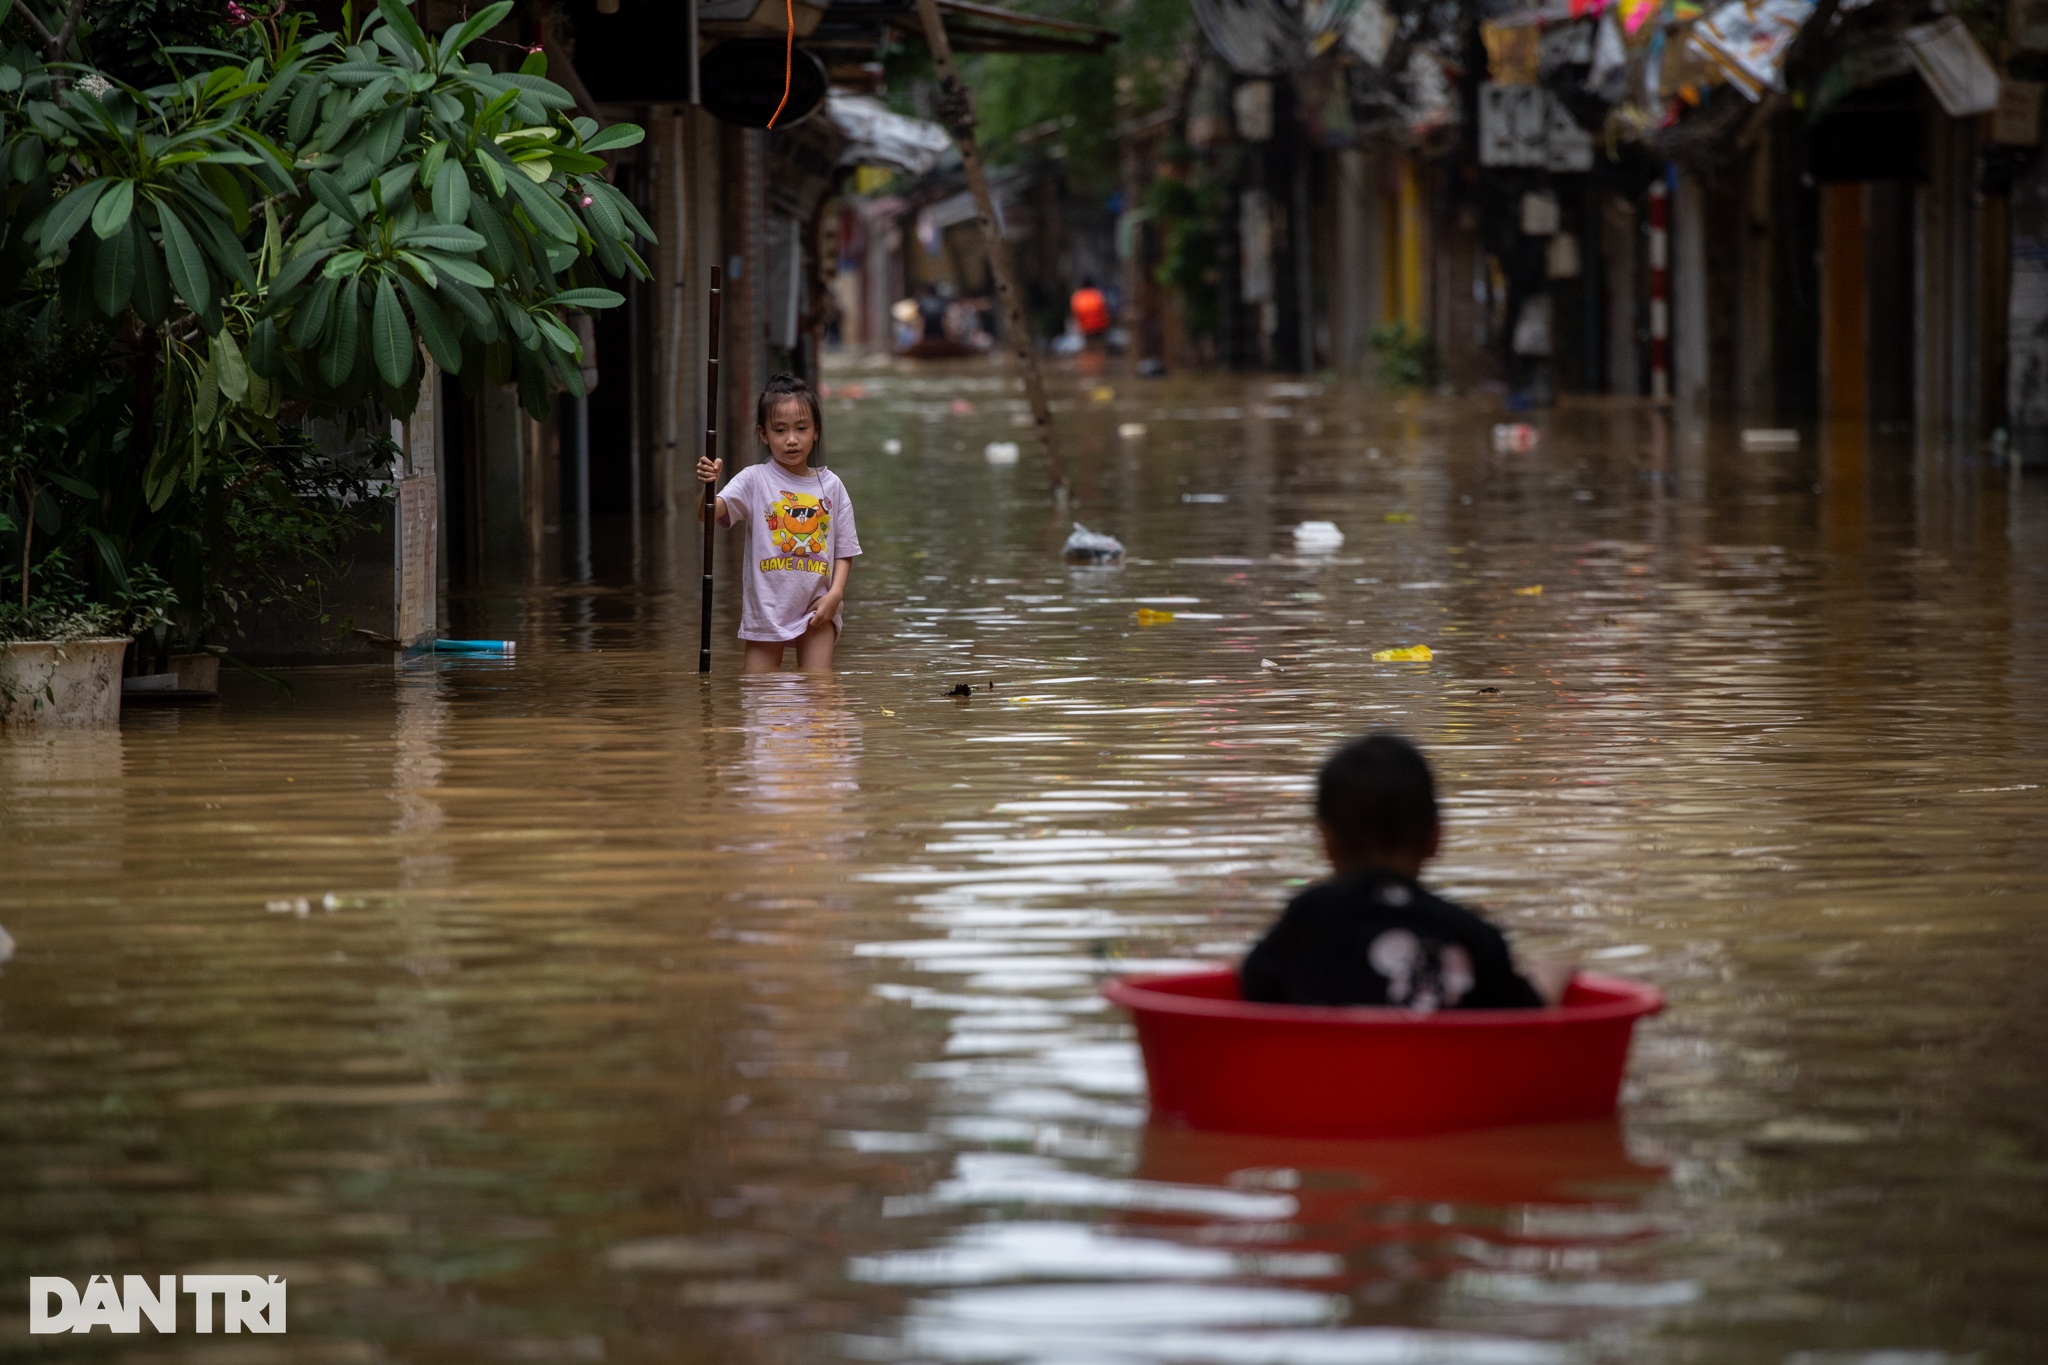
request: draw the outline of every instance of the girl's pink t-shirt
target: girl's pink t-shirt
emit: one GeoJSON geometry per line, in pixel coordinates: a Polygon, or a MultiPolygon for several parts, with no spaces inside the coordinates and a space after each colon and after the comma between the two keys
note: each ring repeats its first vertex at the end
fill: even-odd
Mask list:
{"type": "MultiPolygon", "coordinates": [[[[813,605],[828,590],[835,561],[860,555],[851,499],[843,482],[827,468],[794,475],[771,461],[745,467],[718,493],[726,505],[721,525],[743,527],[745,556],[743,604],[739,638],[762,642],[786,642],[804,635],[813,605]]],[[[834,615],[835,628],[841,624],[839,612],[834,615]]]]}

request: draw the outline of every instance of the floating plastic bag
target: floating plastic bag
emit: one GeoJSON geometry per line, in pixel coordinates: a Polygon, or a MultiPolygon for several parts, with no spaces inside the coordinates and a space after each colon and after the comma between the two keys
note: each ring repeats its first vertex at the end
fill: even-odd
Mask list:
{"type": "Polygon", "coordinates": [[[1076,522],[1062,550],[1062,558],[1071,563],[1108,563],[1122,560],[1125,551],[1121,542],[1109,535],[1091,531],[1076,522]]]}
{"type": "Polygon", "coordinates": [[[1312,551],[1333,550],[1343,545],[1345,537],[1333,522],[1326,521],[1310,521],[1299,524],[1293,531],[1293,538],[1297,549],[1312,551]]]}
{"type": "Polygon", "coordinates": [[[1514,595],[1526,597],[1540,596],[1543,592],[1543,585],[1537,584],[1513,589],[1514,595]]]}
{"type": "Polygon", "coordinates": [[[1374,661],[1391,662],[1432,661],[1433,653],[1428,645],[1417,645],[1375,651],[1372,657],[1374,661]]]}

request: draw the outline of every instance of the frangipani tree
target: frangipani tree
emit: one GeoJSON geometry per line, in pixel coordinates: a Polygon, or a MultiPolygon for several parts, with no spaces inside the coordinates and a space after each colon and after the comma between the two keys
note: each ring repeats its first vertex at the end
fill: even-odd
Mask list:
{"type": "MultiPolygon", "coordinates": [[[[513,11],[511,0],[488,5],[436,41],[400,0],[383,0],[361,21],[347,5],[341,32],[311,32],[305,19],[248,0],[245,52],[168,48],[174,81],[142,90],[52,53],[76,26],[76,3],[61,32],[23,10],[29,37],[0,55],[0,166],[6,218],[0,228],[0,308],[16,327],[111,329],[133,407],[122,444],[149,512],[162,511],[178,486],[196,487],[213,459],[283,439],[280,417],[410,415],[428,356],[467,386],[515,381],[528,410],[544,415],[558,387],[581,394],[580,347],[562,314],[621,304],[605,277],[648,272],[635,247],[653,233],[628,199],[605,180],[601,152],[634,145],[642,131],[572,116],[574,97],[547,78],[539,52],[508,73],[474,60],[468,49],[513,11]]],[[[15,520],[35,520],[39,496],[57,497],[67,485],[44,477],[15,520]]],[[[13,8],[42,0],[0,0],[0,35],[13,8]]],[[[119,537],[102,537],[101,555],[117,553],[119,537]]]]}

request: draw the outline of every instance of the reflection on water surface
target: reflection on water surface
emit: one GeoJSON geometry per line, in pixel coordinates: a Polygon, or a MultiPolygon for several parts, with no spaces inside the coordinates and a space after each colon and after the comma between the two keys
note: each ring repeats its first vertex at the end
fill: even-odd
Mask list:
{"type": "Polygon", "coordinates": [[[934,370],[864,373],[865,397],[829,403],[832,448],[870,526],[837,679],[695,677],[693,546],[599,579],[459,600],[464,632],[519,638],[518,661],[305,674],[294,703],[239,687],[218,710],[134,714],[120,735],[0,742],[0,920],[20,943],[0,982],[0,1276],[247,1269],[291,1277],[288,1337],[36,1338],[0,1315],[9,1357],[209,1361],[860,1361],[1097,1363],[2023,1361],[2048,1356],[2048,1102],[2043,870],[2048,498],[1924,456],[1831,432],[1809,453],[1741,453],[1730,432],[1672,435],[1624,409],[1561,412],[1534,453],[1494,454],[1481,410],[1335,394],[1275,399],[1260,382],[1172,381],[1073,408],[1078,515],[1131,547],[1121,568],[1069,568],[1031,467],[989,468],[981,446],[1011,436],[1014,399],[991,377],[934,370]],[[1304,1143],[1149,1130],[1130,1032],[1094,993],[1106,973],[1175,967],[1238,951],[1316,864],[1302,808],[1313,765],[1333,739],[1379,725],[1410,731],[1435,752],[1452,821],[1439,883],[1495,912],[1523,944],[1657,982],[1672,1008],[1642,1029],[1621,1122],[1397,1143],[1304,1143]],[[1343,546],[1303,554],[1292,527],[1334,521],[1343,546]],[[1432,662],[1373,662],[1373,652],[1420,643],[1432,662]]]}

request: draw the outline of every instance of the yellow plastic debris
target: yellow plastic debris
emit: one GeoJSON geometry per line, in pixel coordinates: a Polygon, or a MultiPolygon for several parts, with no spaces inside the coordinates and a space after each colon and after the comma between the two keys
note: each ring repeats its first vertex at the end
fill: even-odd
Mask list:
{"type": "Polygon", "coordinates": [[[1161,624],[1173,621],[1176,614],[1170,611],[1155,610],[1151,608],[1141,607],[1135,612],[1139,626],[1147,626],[1161,624]]]}
{"type": "Polygon", "coordinates": [[[1513,589],[1514,594],[1518,596],[1533,597],[1543,595],[1543,585],[1536,584],[1513,589]]]}
{"type": "Polygon", "coordinates": [[[1412,522],[1414,518],[1412,513],[1404,512],[1390,512],[1384,515],[1385,522],[1395,524],[1412,522]]]}
{"type": "Polygon", "coordinates": [[[1371,657],[1376,661],[1389,662],[1430,661],[1434,658],[1430,647],[1425,644],[1377,651],[1371,657]]]}
{"type": "Polygon", "coordinates": [[[894,711],[887,708],[881,708],[881,714],[892,717],[896,714],[894,711]]]}
{"type": "Polygon", "coordinates": [[[1116,396],[1115,391],[1112,387],[1105,385],[1095,386],[1091,391],[1090,396],[1095,403],[1102,404],[1112,402],[1116,396]]]}

